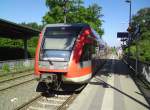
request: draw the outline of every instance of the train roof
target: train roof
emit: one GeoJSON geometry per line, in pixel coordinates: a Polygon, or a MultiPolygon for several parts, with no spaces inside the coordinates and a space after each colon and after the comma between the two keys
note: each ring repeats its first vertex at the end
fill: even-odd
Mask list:
{"type": "Polygon", "coordinates": [[[89,25],[84,23],[80,23],[70,24],[59,23],[57,24],[48,24],[44,27],[71,27],[69,26],[76,27],[91,27],[89,25]]]}

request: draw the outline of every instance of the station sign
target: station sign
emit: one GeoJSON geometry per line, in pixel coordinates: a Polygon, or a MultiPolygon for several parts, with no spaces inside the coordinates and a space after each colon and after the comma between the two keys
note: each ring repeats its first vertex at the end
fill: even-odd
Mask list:
{"type": "Polygon", "coordinates": [[[121,41],[124,42],[128,40],[129,39],[126,39],[122,38],[121,41]]]}
{"type": "Polygon", "coordinates": [[[117,32],[117,38],[128,38],[129,34],[128,32],[117,32]]]}

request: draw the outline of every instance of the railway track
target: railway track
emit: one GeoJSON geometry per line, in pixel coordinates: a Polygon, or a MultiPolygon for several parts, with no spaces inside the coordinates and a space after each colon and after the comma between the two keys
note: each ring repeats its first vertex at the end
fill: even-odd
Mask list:
{"type": "Polygon", "coordinates": [[[29,76],[34,74],[32,73],[27,73],[29,74],[15,76],[10,78],[4,79],[6,80],[0,80],[0,83],[3,83],[9,81],[14,80],[19,78],[29,76]]]}
{"type": "Polygon", "coordinates": [[[18,75],[22,73],[29,72],[33,72],[33,69],[30,69],[26,70],[20,71],[9,73],[0,74],[0,78],[1,77],[13,76],[18,75]]]}
{"type": "Polygon", "coordinates": [[[16,76],[11,78],[8,78],[4,80],[0,80],[0,91],[3,91],[17,86],[30,82],[36,79],[34,78],[33,73],[28,73],[28,74],[16,76]]]}
{"type": "Polygon", "coordinates": [[[79,94],[73,93],[69,94],[56,94],[58,95],[52,94],[48,97],[46,97],[42,95],[41,94],[25,103],[15,109],[16,110],[65,110],[69,105],[77,96],[79,94]]]}

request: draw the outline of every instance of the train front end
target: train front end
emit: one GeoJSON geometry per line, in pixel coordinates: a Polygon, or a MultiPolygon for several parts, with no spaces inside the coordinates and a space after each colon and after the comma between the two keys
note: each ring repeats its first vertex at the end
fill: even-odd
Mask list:
{"type": "Polygon", "coordinates": [[[92,71],[91,70],[91,62],[90,60],[85,62],[80,62],[80,60],[82,56],[83,47],[85,43],[84,37],[87,37],[80,33],[83,31],[83,27],[81,26],[63,25],[65,24],[59,25],[61,24],[57,24],[53,25],[47,25],[43,30],[40,35],[37,48],[36,50],[35,65],[35,75],[39,78],[40,82],[43,82],[49,85],[49,87],[53,87],[56,88],[60,86],[60,83],[83,83],[90,79],[92,71]]]}

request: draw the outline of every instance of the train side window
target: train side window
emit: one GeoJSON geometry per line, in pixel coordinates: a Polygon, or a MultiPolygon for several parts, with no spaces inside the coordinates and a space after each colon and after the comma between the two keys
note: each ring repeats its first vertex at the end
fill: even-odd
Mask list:
{"type": "Polygon", "coordinates": [[[96,57],[97,55],[95,54],[97,54],[99,50],[98,43],[96,40],[93,40],[92,51],[92,59],[96,57]]]}
{"type": "Polygon", "coordinates": [[[91,60],[91,56],[92,53],[91,49],[92,51],[91,46],[90,44],[85,44],[83,48],[83,50],[80,60],[80,62],[85,61],[91,60]]]}
{"type": "Polygon", "coordinates": [[[96,53],[96,49],[98,45],[96,40],[93,40],[92,50],[92,54],[95,54],[96,53]]]}

